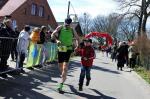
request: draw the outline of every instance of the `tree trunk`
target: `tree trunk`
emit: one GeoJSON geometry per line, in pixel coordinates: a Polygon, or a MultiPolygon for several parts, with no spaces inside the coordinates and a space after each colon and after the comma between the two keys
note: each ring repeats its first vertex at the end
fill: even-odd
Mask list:
{"type": "Polygon", "coordinates": [[[143,35],[147,36],[146,33],[146,24],[148,16],[147,13],[147,6],[146,8],[147,4],[146,6],[146,0],[142,0],[143,2],[143,12],[142,10],[143,14],[143,18],[142,22],[141,31],[143,35]]]}
{"type": "Polygon", "coordinates": [[[138,36],[141,36],[141,29],[142,25],[143,15],[144,13],[143,12],[144,6],[143,8],[144,4],[144,0],[142,0],[142,2],[140,3],[142,3],[141,7],[141,11],[140,15],[139,20],[138,32],[138,36]]]}
{"type": "Polygon", "coordinates": [[[144,16],[141,29],[142,30],[142,34],[146,35],[146,24],[148,16],[146,15],[144,15],[144,16]]]}
{"type": "MultiPolygon", "coordinates": [[[[141,14],[139,20],[138,32],[138,36],[141,36],[141,31],[142,21],[143,17],[142,19],[143,14],[141,14]]],[[[142,13],[142,12],[141,11],[141,13],[142,13]]]]}

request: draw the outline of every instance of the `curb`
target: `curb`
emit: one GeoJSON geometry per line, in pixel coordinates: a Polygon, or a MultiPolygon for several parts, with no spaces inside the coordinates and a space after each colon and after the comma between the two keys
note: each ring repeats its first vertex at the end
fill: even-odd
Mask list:
{"type": "Polygon", "coordinates": [[[144,80],[141,76],[134,71],[132,71],[132,74],[138,78],[138,81],[140,81],[140,83],[145,84],[143,86],[147,87],[150,92],[150,84],[144,80]]]}

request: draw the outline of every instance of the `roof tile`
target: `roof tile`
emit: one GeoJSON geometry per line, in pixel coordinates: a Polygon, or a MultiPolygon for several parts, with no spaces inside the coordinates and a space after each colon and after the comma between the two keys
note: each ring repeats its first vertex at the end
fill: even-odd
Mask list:
{"type": "Polygon", "coordinates": [[[8,1],[0,10],[0,16],[10,15],[16,10],[23,4],[28,0],[8,0],[8,1]]]}

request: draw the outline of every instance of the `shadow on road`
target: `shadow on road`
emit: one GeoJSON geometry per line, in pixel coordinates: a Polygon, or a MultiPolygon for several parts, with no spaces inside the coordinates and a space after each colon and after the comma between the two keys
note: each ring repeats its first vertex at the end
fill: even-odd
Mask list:
{"type": "MultiPolygon", "coordinates": [[[[60,76],[60,72],[58,68],[57,64],[53,64],[53,65],[46,67],[45,67],[41,69],[36,69],[32,71],[28,72],[24,73],[26,74],[16,75],[10,75],[11,77],[6,78],[8,79],[1,79],[0,77],[0,97],[4,97],[4,99],[39,99],[53,99],[41,93],[40,92],[42,91],[43,91],[40,86],[45,84],[48,83],[57,83],[57,81],[55,81],[51,78],[59,78],[60,76]],[[39,92],[36,90],[41,91],[39,92]]],[[[107,96],[106,96],[95,90],[92,90],[96,92],[101,96],[94,96],[86,94],[83,94],[76,91],[73,87],[74,86],[70,86],[72,90],[75,93],[80,95],[84,97],[89,97],[91,99],[99,99],[99,97],[104,97],[104,99],[113,99],[115,98],[110,98],[107,96]]],[[[70,64],[68,74],[68,76],[72,77],[74,76],[70,73],[73,72],[74,72],[80,69],[81,64],[78,62],[71,61],[70,64]]],[[[119,74],[119,72],[110,70],[99,66],[93,66],[93,69],[102,71],[110,73],[119,74]]],[[[47,87],[50,89],[51,89],[51,87],[47,87]]]]}
{"type": "Polygon", "coordinates": [[[95,89],[90,89],[93,91],[98,95],[93,95],[85,93],[79,92],[71,85],[68,85],[73,93],[79,96],[89,99],[117,99],[109,96],[107,96],[103,94],[97,90],[95,89]]]}
{"type": "MultiPolygon", "coordinates": [[[[121,74],[117,71],[114,71],[109,69],[103,68],[105,67],[97,66],[93,65],[92,69],[99,70],[105,72],[116,74],[121,74]]],[[[77,62],[71,61],[71,64],[69,69],[72,71],[74,70],[75,69],[74,68],[79,67],[81,66],[81,64],[77,62]],[[71,67],[75,67],[73,68],[71,67]]]]}
{"type": "Polygon", "coordinates": [[[32,71],[28,72],[24,74],[16,75],[10,75],[11,77],[6,78],[8,79],[0,79],[0,97],[4,97],[4,99],[53,99],[47,96],[42,94],[42,93],[35,91],[36,90],[40,91],[44,90],[42,89],[38,86],[43,85],[43,83],[51,82],[52,83],[57,83],[57,81],[52,80],[52,76],[53,78],[57,78],[61,76],[60,75],[59,71],[58,66],[50,66],[46,67],[42,69],[36,69],[32,71]]]}
{"type": "Polygon", "coordinates": [[[117,74],[121,74],[117,71],[115,71],[108,69],[98,66],[96,66],[94,65],[92,69],[98,70],[110,73],[117,74]]]}

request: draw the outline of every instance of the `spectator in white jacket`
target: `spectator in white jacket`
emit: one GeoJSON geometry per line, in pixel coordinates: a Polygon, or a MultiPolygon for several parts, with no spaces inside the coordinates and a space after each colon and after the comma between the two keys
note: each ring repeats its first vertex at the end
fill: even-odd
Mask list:
{"type": "Polygon", "coordinates": [[[25,56],[26,58],[28,54],[27,50],[29,45],[29,41],[30,35],[29,34],[30,30],[30,26],[29,25],[25,25],[24,29],[20,32],[18,39],[17,46],[18,57],[17,62],[17,68],[20,68],[21,72],[25,72],[23,69],[23,63],[25,59],[25,56]]]}

